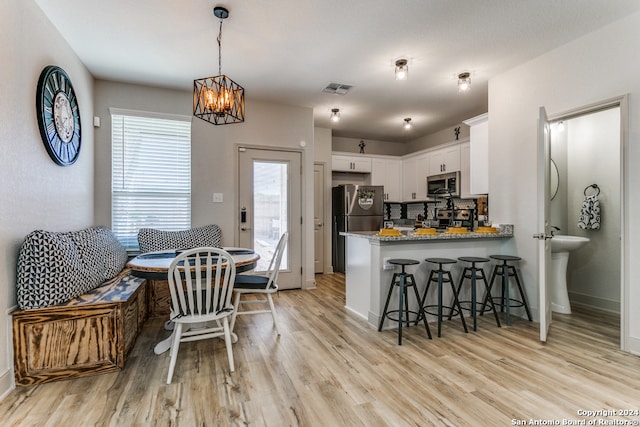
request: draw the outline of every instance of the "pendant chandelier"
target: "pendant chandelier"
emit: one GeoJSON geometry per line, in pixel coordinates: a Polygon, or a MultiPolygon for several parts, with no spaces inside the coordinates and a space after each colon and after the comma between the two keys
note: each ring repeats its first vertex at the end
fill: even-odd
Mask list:
{"type": "Polygon", "coordinates": [[[194,96],[193,100],[194,116],[211,123],[215,125],[219,125],[244,122],[245,116],[244,93],[244,88],[222,73],[221,68],[221,52],[222,26],[223,20],[229,16],[229,11],[225,8],[217,5],[213,10],[213,14],[220,19],[219,35],[217,39],[218,47],[219,71],[217,76],[194,80],[194,96]]]}

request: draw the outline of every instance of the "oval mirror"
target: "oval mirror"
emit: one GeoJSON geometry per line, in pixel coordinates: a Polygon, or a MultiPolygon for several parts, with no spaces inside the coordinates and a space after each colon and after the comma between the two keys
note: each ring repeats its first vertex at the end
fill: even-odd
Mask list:
{"type": "Polygon", "coordinates": [[[557,194],[559,187],[559,174],[556,163],[551,158],[550,163],[550,200],[553,200],[557,194]]]}

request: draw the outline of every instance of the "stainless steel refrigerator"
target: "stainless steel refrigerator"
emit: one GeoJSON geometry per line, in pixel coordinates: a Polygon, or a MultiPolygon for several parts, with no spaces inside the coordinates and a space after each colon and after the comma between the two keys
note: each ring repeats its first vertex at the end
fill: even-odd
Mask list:
{"type": "Polygon", "coordinates": [[[345,273],[345,237],[340,235],[340,232],[371,231],[376,231],[383,227],[384,207],[383,197],[384,193],[383,186],[372,186],[348,184],[334,187],[332,192],[333,226],[332,253],[333,271],[345,273]]]}

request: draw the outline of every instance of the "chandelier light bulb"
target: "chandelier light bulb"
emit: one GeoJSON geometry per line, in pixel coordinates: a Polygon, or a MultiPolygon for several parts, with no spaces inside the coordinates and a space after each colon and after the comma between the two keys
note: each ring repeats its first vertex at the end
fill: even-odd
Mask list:
{"type": "Polygon", "coordinates": [[[408,130],[412,128],[411,118],[406,118],[405,117],[403,126],[405,130],[408,130]]]}
{"type": "Polygon", "coordinates": [[[407,60],[405,59],[400,59],[395,62],[395,79],[398,80],[406,80],[408,76],[408,69],[407,60]]]}

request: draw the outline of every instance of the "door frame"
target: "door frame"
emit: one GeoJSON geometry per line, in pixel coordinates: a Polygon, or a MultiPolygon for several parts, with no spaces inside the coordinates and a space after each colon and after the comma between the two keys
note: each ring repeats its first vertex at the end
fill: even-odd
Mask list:
{"type": "Polygon", "coordinates": [[[621,251],[620,262],[621,281],[620,286],[620,348],[624,351],[629,351],[629,316],[630,310],[629,301],[630,285],[629,258],[630,250],[627,235],[629,228],[629,163],[628,151],[629,143],[629,117],[628,94],[611,98],[559,113],[550,114],[548,118],[551,123],[570,119],[608,109],[618,107],[620,111],[620,199],[621,206],[620,213],[620,246],[621,251]]]}
{"type": "Polygon", "coordinates": [[[549,239],[553,236],[550,232],[550,197],[549,184],[551,140],[550,121],[544,107],[539,107],[537,146],[538,155],[538,182],[537,199],[538,205],[537,234],[533,237],[537,239],[537,249],[538,255],[537,260],[538,276],[540,341],[546,342],[552,320],[551,302],[549,292],[550,261],[551,253],[549,239]]]}

